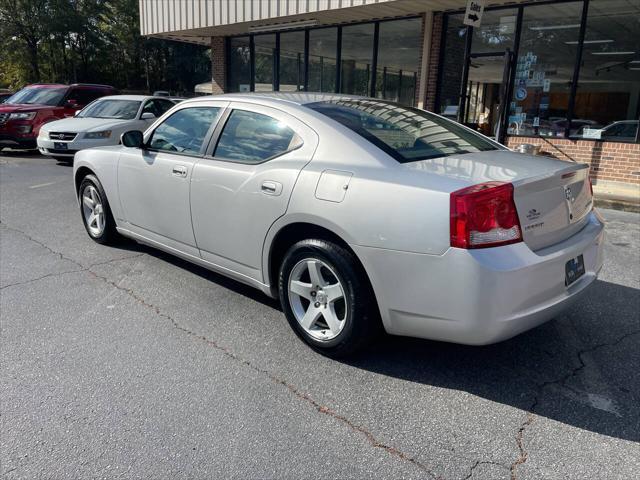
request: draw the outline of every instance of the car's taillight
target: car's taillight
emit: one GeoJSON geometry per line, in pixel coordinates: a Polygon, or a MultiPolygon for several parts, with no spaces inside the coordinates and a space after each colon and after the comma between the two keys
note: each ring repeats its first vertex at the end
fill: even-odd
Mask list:
{"type": "Polygon", "coordinates": [[[509,183],[489,182],[458,190],[450,194],[450,246],[467,249],[491,247],[515,243],[522,241],[522,234],[519,220],[513,197],[513,185],[509,183]]]}

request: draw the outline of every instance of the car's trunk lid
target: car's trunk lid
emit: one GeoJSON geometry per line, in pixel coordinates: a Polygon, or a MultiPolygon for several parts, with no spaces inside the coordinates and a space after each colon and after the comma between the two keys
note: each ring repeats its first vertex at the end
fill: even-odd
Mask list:
{"type": "Polygon", "coordinates": [[[523,155],[506,150],[491,151],[444,157],[406,163],[404,166],[464,182],[469,185],[488,182],[511,182],[514,187],[514,198],[525,243],[533,250],[541,249],[569,238],[583,227],[592,208],[592,196],[588,178],[589,165],[553,159],[548,157],[523,155]]]}
{"type": "Polygon", "coordinates": [[[575,164],[567,163],[567,167],[552,174],[539,178],[532,178],[514,182],[514,198],[522,229],[523,239],[532,250],[537,250],[554,244],[563,241],[579,231],[587,221],[587,215],[591,211],[593,202],[588,176],[589,169],[587,164],[575,164]]]}

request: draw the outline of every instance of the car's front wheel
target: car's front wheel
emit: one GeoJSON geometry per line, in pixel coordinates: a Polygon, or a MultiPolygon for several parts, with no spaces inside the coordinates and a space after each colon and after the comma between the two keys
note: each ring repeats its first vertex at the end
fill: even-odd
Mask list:
{"type": "Polygon", "coordinates": [[[79,192],[79,202],[83,223],[88,234],[95,241],[102,244],[107,244],[114,243],[118,238],[115,222],[112,215],[106,195],[102,186],[98,179],[93,175],[89,174],[84,177],[80,185],[79,192]]]}
{"type": "Polygon", "coordinates": [[[380,330],[380,323],[377,303],[365,274],[352,253],[344,247],[329,241],[317,239],[299,241],[289,249],[282,262],[279,274],[279,291],[282,307],[291,326],[302,339],[319,352],[331,356],[345,356],[353,353],[371,341],[380,330]]]}

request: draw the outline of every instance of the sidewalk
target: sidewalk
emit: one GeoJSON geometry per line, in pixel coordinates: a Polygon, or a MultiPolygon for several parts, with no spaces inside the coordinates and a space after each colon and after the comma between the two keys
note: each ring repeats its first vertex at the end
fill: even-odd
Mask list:
{"type": "Polygon", "coordinates": [[[640,213],[640,185],[616,182],[604,181],[599,181],[593,185],[595,207],[608,208],[633,212],[640,213]]]}

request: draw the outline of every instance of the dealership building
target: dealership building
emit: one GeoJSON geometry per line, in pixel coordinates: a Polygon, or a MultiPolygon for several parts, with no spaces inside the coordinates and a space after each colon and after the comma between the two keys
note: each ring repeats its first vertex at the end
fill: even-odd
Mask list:
{"type": "Polygon", "coordinates": [[[591,164],[591,176],[597,184],[640,184],[640,0],[486,0],[484,12],[467,13],[467,0],[140,0],[141,31],[143,35],[211,46],[212,61],[211,93],[235,92],[304,91],[346,93],[386,99],[440,113],[515,148],[524,145],[538,147],[541,154],[591,164]]]}

